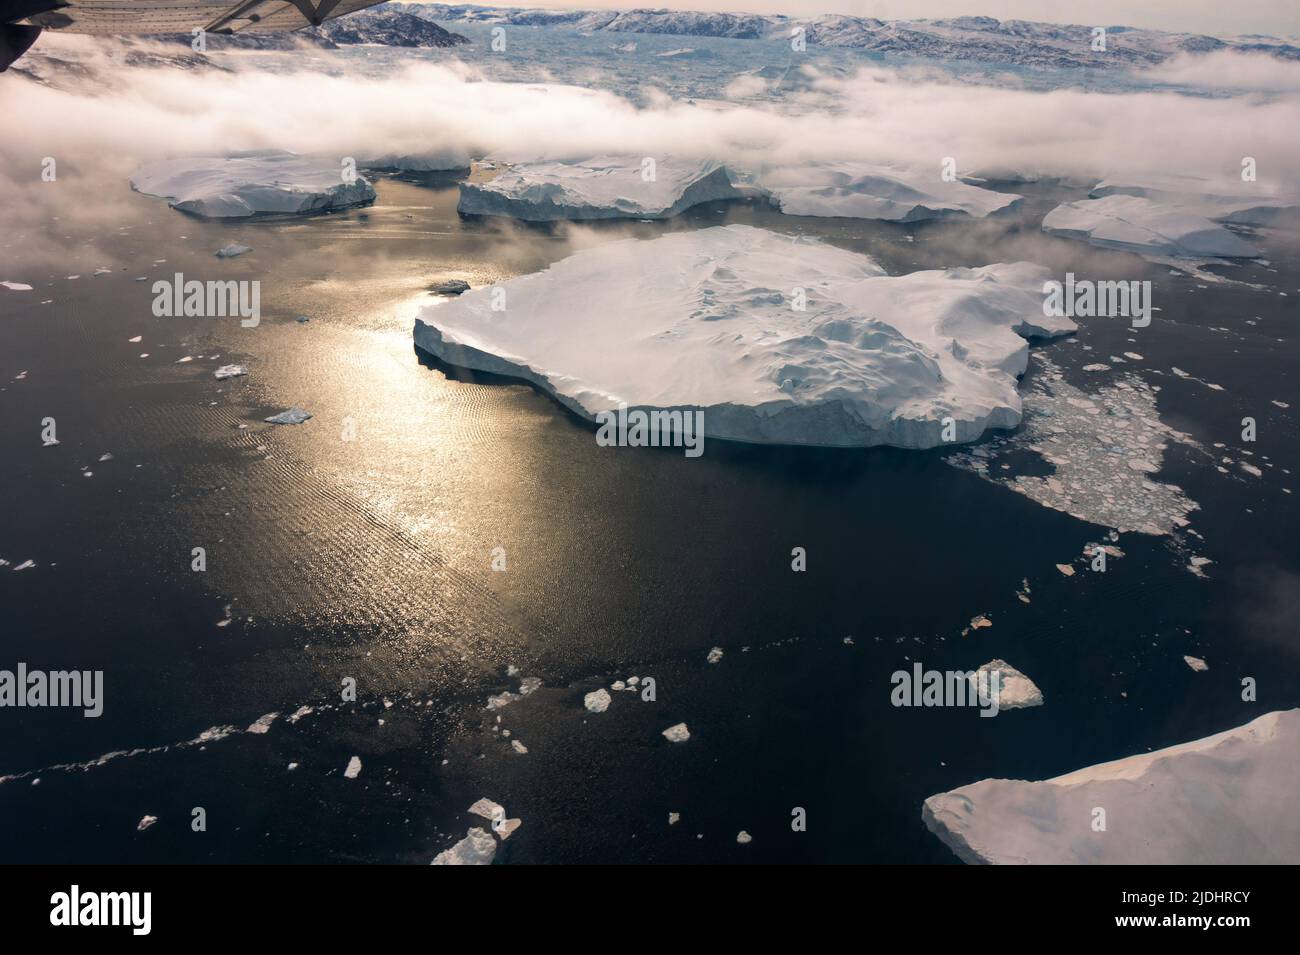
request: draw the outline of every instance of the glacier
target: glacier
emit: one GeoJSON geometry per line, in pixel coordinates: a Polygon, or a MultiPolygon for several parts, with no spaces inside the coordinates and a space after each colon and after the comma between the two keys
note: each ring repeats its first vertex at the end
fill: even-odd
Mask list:
{"type": "Polygon", "coordinates": [[[416,346],[449,364],[525,379],[588,421],[624,405],[637,410],[704,410],[704,432],[711,438],[792,445],[933,447],[946,441],[972,442],[988,428],[1014,428],[1022,417],[1017,381],[1027,368],[1029,340],[1074,332],[1070,319],[1043,315],[1043,286],[1051,274],[1041,266],[1023,262],[888,276],[869,256],[742,224],[665,235],[651,240],[621,240],[577,252],[544,270],[490,287],[422,307],[414,325],[416,346]]]}
{"type": "Polygon", "coordinates": [[[1099,198],[1065,203],[1050,211],[1042,221],[1042,230],[1053,235],[1085,241],[1094,246],[1138,253],[1149,258],[1251,258],[1260,256],[1258,250],[1225,228],[1202,216],[1140,196],[1115,194],[1099,198]]]}
{"type": "Polygon", "coordinates": [[[1041,782],[990,778],[926,799],[921,814],[926,827],[966,862],[1000,864],[1293,864],[1300,860],[1300,815],[1294,811],[1294,795],[1300,787],[1300,709],[1271,712],[1243,725],[1202,739],[1093,766],[1041,782]],[[1105,829],[1094,829],[1097,807],[1105,809],[1105,829]]]}
{"type": "Polygon", "coordinates": [[[337,159],[310,158],[281,150],[258,150],[221,157],[183,157],[149,163],[139,168],[130,178],[132,188],[144,194],[167,199],[173,208],[205,218],[241,218],[267,214],[313,214],[373,203],[376,194],[368,182],[359,176],[349,183],[343,179],[343,167],[337,159]]]}

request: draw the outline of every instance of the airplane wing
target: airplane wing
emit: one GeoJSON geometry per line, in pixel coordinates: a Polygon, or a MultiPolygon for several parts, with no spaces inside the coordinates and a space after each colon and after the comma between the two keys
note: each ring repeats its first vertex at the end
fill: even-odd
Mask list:
{"type": "Polygon", "coordinates": [[[0,0],[0,72],[25,52],[43,29],[86,34],[149,34],[190,33],[197,29],[218,33],[293,31],[375,5],[383,0],[0,0]]]}

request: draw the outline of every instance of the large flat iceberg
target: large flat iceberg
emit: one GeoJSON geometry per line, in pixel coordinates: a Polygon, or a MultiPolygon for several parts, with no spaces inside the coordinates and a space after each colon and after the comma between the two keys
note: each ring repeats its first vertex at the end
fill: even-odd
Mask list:
{"type": "Polygon", "coordinates": [[[305,157],[284,151],[273,150],[233,154],[225,157],[186,157],[145,164],[131,176],[131,186],[139,192],[170,200],[170,205],[181,211],[209,218],[236,218],[267,214],[311,214],[372,203],[376,192],[363,177],[345,181],[342,164],[336,160],[305,157]]]}
{"type": "Polygon", "coordinates": [[[847,162],[829,162],[775,168],[758,174],[757,180],[784,214],[824,217],[842,217],[911,222],[954,216],[980,218],[1019,206],[1022,196],[981,188],[958,180],[946,181],[941,178],[939,167],[923,172],[865,163],[847,162]]]}
{"type": "Polygon", "coordinates": [[[922,815],[926,826],[966,862],[1008,864],[1300,864],[1300,813],[1295,812],[1295,795],[1300,789],[1300,708],[1269,713],[1239,727],[1199,740],[1094,766],[1041,782],[990,778],[925,800],[922,815]]]}
{"type": "Polygon", "coordinates": [[[1255,248],[1223,227],[1202,216],[1140,196],[1113,194],[1101,198],[1065,203],[1050,211],[1042,222],[1042,231],[1067,238],[1078,239],[1098,247],[1134,252],[1147,257],[1170,258],[1225,258],[1256,257],[1260,254],[1255,248]]]}
{"type": "Polygon", "coordinates": [[[493,180],[461,182],[458,210],[463,214],[509,216],[528,221],[545,221],[562,219],[669,218],[701,202],[742,197],[752,192],[733,184],[732,173],[723,165],[713,161],[660,158],[652,160],[633,156],[601,156],[580,160],[541,160],[507,163],[493,180]]]}
{"type": "Polygon", "coordinates": [[[1022,416],[1017,380],[1028,364],[1028,338],[1065,334],[1076,328],[1068,319],[1044,316],[1042,305],[1047,269],[1026,262],[888,276],[870,257],[742,224],[665,235],[657,239],[616,241],[579,252],[537,273],[504,283],[504,296],[487,287],[423,307],[413,331],[416,345],[451,364],[527,379],[588,420],[625,402],[630,409],[703,409],[704,434],[714,438],[803,445],[932,447],[948,440],[971,441],[988,428],[1014,428],[1022,416]]]}
{"type": "Polygon", "coordinates": [[[1095,198],[1117,195],[1139,196],[1155,201],[1166,207],[1216,221],[1254,226],[1267,226],[1300,218],[1300,192],[1277,191],[1257,182],[1233,181],[1213,181],[1187,176],[1166,174],[1135,177],[1117,177],[1104,180],[1094,185],[1089,195],[1095,198]]]}

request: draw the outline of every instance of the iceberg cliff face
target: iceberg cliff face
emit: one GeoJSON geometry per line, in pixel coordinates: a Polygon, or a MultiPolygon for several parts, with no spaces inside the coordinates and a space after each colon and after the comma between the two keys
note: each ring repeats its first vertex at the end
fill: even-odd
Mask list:
{"type": "Polygon", "coordinates": [[[223,157],[185,157],[146,164],[131,176],[131,187],[145,194],[169,199],[173,208],[199,216],[214,218],[237,218],[265,214],[310,214],[369,204],[375,200],[375,191],[363,177],[345,183],[341,161],[305,157],[283,151],[258,151],[223,157]]]}
{"type": "Polygon", "coordinates": [[[1134,252],[1148,257],[1199,258],[1258,257],[1258,250],[1223,227],[1199,215],[1161,204],[1140,196],[1114,194],[1105,197],[1062,204],[1047,214],[1042,223],[1042,231],[1067,238],[1078,239],[1099,247],[1134,252]]]}
{"type": "Polygon", "coordinates": [[[969,863],[1018,864],[1294,864],[1300,861],[1300,817],[1293,802],[1300,785],[1300,709],[1272,712],[1234,729],[1196,741],[1093,766],[1041,782],[990,778],[925,800],[922,815],[925,825],[963,860],[969,863]],[[1104,830],[1093,829],[1098,809],[1104,810],[1104,830]]]}
{"type": "Polygon", "coordinates": [[[568,161],[529,161],[513,163],[489,182],[462,182],[458,210],[463,214],[509,216],[531,221],[568,219],[641,218],[668,218],[700,202],[737,198],[749,193],[733,185],[731,172],[717,162],[656,158],[652,169],[644,165],[642,156],[600,156],[589,159],[568,161]]]}
{"type": "Polygon", "coordinates": [[[579,252],[543,271],[507,282],[501,297],[484,288],[423,308],[414,331],[416,345],[449,363],[532,381],[585,419],[619,408],[704,410],[704,433],[713,438],[803,445],[932,447],[944,443],[944,418],[951,418],[950,440],[973,441],[987,428],[1012,428],[1021,420],[1017,380],[1028,364],[1028,338],[1065,334],[1076,327],[1068,319],[1043,316],[1043,283],[1052,277],[1044,267],[1020,263],[889,276],[867,256],[753,227],[736,225],[670,234],[650,241],[622,240],[579,252]]]}
{"type": "Polygon", "coordinates": [[[776,168],[759,174],[758,180],[784,214],[825,217],[846,217],[911,222],[961,215],[979,218],[1018,206],[1023,197],[981,188],[959,181],[943,181],[938,165],[932,171],[921,172],[865,163],[838,162],[776,168]]]}

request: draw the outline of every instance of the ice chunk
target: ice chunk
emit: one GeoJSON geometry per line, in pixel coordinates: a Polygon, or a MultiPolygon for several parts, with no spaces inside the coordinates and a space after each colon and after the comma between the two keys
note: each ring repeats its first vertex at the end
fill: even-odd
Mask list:
{"type": "Polygon", "coordinates": [[[350,779],[354,779],[358,777],[362,768],[362,762],[358,756],[352,756],[349,761],[344,771],[344,778],[350,779]]]}
{"type": "Polygon", "coordinates": [[[582,160],[552,161],[548,160],[513,162],[489,182],[461,182],[458,210],[463,214],[508,216],[531,221],[566,219],[641,218],[669,218],[700,202],[741,197],[750,192],[733,185],[732,174],[724,165],[711,161],[657,158],[653,167],[643,166],[643,156],[604,155],[582,160]]]}
{"type": "Polygon", "coordinates": [[[1047,214],[1042,223],[1042,230],[1050,234],[1085,241],[1095,246],[1133,252],[1149,257],[1200,258],[1258,257],[1259,251],[1221,226],[1199,215],[1165,206],[1141,196],[1117,195],[1062,204],[1047,214]]]}
{"type": "Polygon", "coordinates": [[[690,733],[685,723],[678,723],[662,731],[662,735],[671,742],[678,743],[687,741],[690,737],[690,733]]]}
{"type": "Polygon", "coordinates": [[[743,225],[672,233],[656,239],[615,241],[580,251],[545,270],[504,283],[506,311],[492,307],[501,299],[486,287],[422,308],[413,333],[417,346],[451,364],[525,379],[553,394],[562,405],[589,419],[619,408],[701,410],[707,436],[757,442],[836,446],[894,445],[913,449],[977,439],[986,428],[1015,428],[1022,414],[1017,382],[1028,363],[1028,339],[1068,333],[1076,327],[1068,319],[1043,315],[1043,286],[1051,274],[1040,265],[1017,263],[889,276],[868,256],[743,225]]]}
{"type": "Polygon", "coordinates": [[[0,285],[12,291],[25,291],[32,290],[33,286],[23,283],[6,280],[4,281],[0,281],[0,285]]]}
{"type": "Polygon", "coordinates": [[[263,420],[269,423],[291,425],[295,425],[303,423],[313,417],[311,413],[296,407],[292,407],[285,411],[268,417],[263,420]]]}
{"type": "Polygon", "coordinates": [[[310,214],[368,204],[375,200],[375,191],[363,177],[345,181],[340,163],[334,158],[310,158],[279,150],[243,152],[223,157],[189,157],[159,161],[142,166],[131,176],[131,186],[141,193],[167,199],[174,208],[203,217],[220,218],[247,217],[262,214],[310,214]]]}
{"type": "Polygon", "coordinates": [[[137,825],[137,831],[144,831],[152,826],[158,821],[158,817],[151,815],[144,815],[137,825]]]}
{"type": "Polygon", "coordinates": [[[252,251],[252,247],[245,245],[234,243],[230,243],[221,248],[214,253],[216,257],[225,258],[232,258],[252,251]]]}
{"type": "Polygon", "coordinates": [[[708,653],[706,659],[709,664],[715,664],[721,661],[724,655],[723,649],[719,647],[712,647],[708,653]]]}
{"type": "Polygon", "coordinates": [[[1199,865],[1204,864],[1293,864],[1300,856],[1300,815],[1294,811],[1294,794],[1300,786],[1300,709],[1271,712],[1239,727],[1195,741],[1088,767],[1046,781],[987,779],[927,798],[921,815],[927,827],[963,860],[970,863],[1199,865]],[[1098,808],[1105,809],[1105,830],[1094,829],[1098,808]]]}
{"type": "Polygon", "coordinates": [[[1001,659],[995,659],[983,665],[968,677],[971,687],[977,692],[981,706],[988,706],[992,701],[990,692],[994,686],[994,680],[989,674],[997,673],[997,701],[999,709],[1012,709],[1039,706],[1043,704],[1043,694],[1030,678],[1001,659]]]}
{"type": "Polygon", "coordinates": [[[1023,197],[982,188],[959,181],[943,181],[937,168],[917,171],[867,163],[829,162],[776,168],[759,173],[756,180],[785,214],[824,217],[844,217],[911,222],[954,216],[982,218],[994,213],[1013,209],[1021,203],[1023,197]]]}
{"type": "Polygon", "coordinates": [[[1193,671],[1200,672],[1204,672],[1209,669],[1208,665],[1204,659],[1188,655],[1184,655],[1183,660],[1193,671]]]}
{"type": "Polygon", "coordinates": [[[219,380],[224,380],[233,377],[248,375],[248,370],[247,366],[238,364],[229,364],[221,366],[214,372],[214,376],[219,380]]]}
{"type": "Polygon", "coordinates": [[[436,865],[487,865],[491,863],[497,848],[496,840],[485,830],[479,827],[472,827],[467,832],[467,836],[448,849],[438,854],[431,864],[436,865]]]}
{"type": "Polygon", "coordinates": [[[584,706],[589,712],[596,713],[604,713],[608,708],[612,699],[608,691],[602,688],[586,694],[584,698],[584,706]]]}

